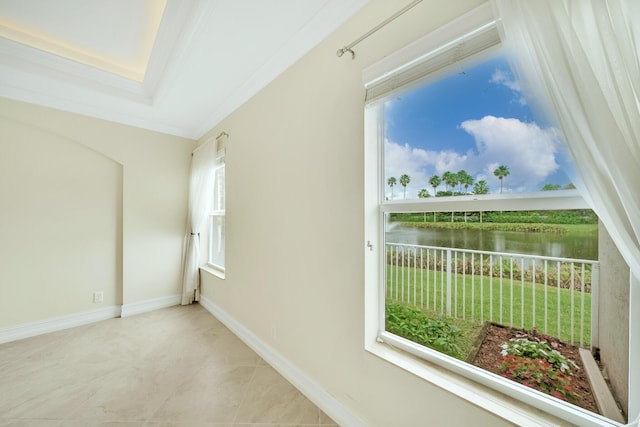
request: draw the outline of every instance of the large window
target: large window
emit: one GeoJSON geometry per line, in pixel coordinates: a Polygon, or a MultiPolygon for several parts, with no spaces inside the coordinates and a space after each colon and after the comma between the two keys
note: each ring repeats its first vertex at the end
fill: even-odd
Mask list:
{"type": "MultiPolygon", "coordinates": [[[[580,350],[597,355],[600,331],[598,301],[601,293],[598,256],[598,219],[572,185],[573,165],[559,130],[539,115],[534,115],[502,50],[495,26],[482,24],[445,42],[442,32],[432,37],[440,43],[429,48],[426,54],[386,70],[375,65],[365,73],[368,100],[365,110],[366,226],[368,254],[366,260],[367,302],[367,340],[369,349],[384,343],[411,353],[576,424],[597,426],[609,421],[600,415],[595,399],[587,399],[589,384],[580,350]]],[[[628,324],[622,316],[618,324],[628,338],[628,324]]]]}
{"type": "Polygon", "coordinates": [[[210,214],[209,255],[208,264],[216,270],[224,274],[225,268],[225,216],[226,212],[225,205],[225,165],[224,148],[218,151],[214,173],[215,178],[214,186],[212,210],[210,214]]]}

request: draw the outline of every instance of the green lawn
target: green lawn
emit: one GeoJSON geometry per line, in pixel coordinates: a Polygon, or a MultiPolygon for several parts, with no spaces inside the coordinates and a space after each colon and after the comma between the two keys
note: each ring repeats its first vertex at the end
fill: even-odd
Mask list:
{"type": "MultiPolygon", "coordinates": [[[[556,224],[534,223],[493,223],[487,222],[483,223],[467,222],[450,222],[444,221],[435,223],[427,220],[422,222],[414,221],[403,221],[397,223],[405,227],[423,228],[430,229],[445,229],[462,230],[466,229],[477,230],[492,230],[505,231],[528,232],[563,233],[577,234],[578,233],[598,233],[598,224],[556,224]]],[[[428,213],[426,218],[430,218],[428,213]]]]}
{"type": "Polygon", "coordinates": [[[598,233],[598,224],[559,224],[564,228],[567,233],[598,233]]]}
{"type": "MultiPolygon", "coordinates": [[[[513,285],[508,278],[491,277],[466,274],[452,274],[451,286],[452,292],[451,317],[482,324],[485,320],[508,326],[530,329],[535,325],[539,332],[559,338],[565,342],[590,345],[591,295],[550,286],[538,283],[534,285],[531,281],[514,280],[513,285]],[[581,322],[585,326],[581,332],[581,322]],[[558,300],[561,304],[558,312],[558,300]],[[581,321],[582,312],[585,318],[581,321]]],[[[437,314],[446,314],[446,280],[441,272],[387,265],[387,300],[421,308],[426,308],[437,314]]]]}

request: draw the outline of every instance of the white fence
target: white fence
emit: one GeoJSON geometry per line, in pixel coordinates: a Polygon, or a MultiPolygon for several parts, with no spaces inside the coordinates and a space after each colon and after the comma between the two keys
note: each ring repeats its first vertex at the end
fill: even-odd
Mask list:
{"type": "Polygon", "coordinates": [[[425,246],[391,243],[386,243],[386,300],[423,308],[440,315],[482,323],[486,321],[526,329],[536,328],[540,332],[580,346],[597,346],[597,306],[599,265],[597,261],[425,246]]]}

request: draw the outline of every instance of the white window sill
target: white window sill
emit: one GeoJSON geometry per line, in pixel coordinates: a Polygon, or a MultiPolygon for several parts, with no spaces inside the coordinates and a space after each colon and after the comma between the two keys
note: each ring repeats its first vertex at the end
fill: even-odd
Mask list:
{"type": "MultiPolygon", "coordinates": [[[[366,346],[366,350],[374,355],[443,389],[503,419],[516,425],[529,426],[621,426],[618,423],[569,404],[552,402],[543,410],[527,404],[504,393],[497,391],[482,384],[455,373],[446,368],[435,364],[386,343],[374,342],[366,346]]],[[[537,401],[536,391],[518,390],[518,394],[530,394],[537,401]]],[[[532,402],[531,398],[526,401],[532,402]]]]}
{"type": "Polygon", "coordinates": [[[201,270],[206,272],[221,279],[225,279],[225,271],[219,267],[209,263],[200,267],[201,270]]]}

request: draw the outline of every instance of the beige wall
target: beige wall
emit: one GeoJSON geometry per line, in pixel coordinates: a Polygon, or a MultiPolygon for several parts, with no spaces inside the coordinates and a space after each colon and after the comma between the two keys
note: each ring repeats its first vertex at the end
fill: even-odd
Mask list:
{"type": "Polygon", "coordinates": [[[406,1],[375,0],[359,14],[206,135],[213,136],[224,130],[230,134],[227,144],[227,264],[225,281],[204,273],[202,294],[214,302],[338,399],[374,426],[455,426],[472,424],[476,426],[501,426],[505,421],[364,351],[364,283],[363,107],[364,93],[361,76],[364,67],[480,4],[477,0],[458,1],[440,0],[426,1],[356,47],[356,59],[336,57],[335,51],[359,36],[405,5],[406,1]]]}
{"type": "Polygon", "coordinates": [[[22,324],[114,305],[128,304],[180,294],[182,243],[186,217],[188,174],[193,141],[0,98],[0,258],[3,264],[0,270],[0,327],[22,324]],[[93,291],[105,291],[105,301],[101,304],[92,304],[93,291]]]}

